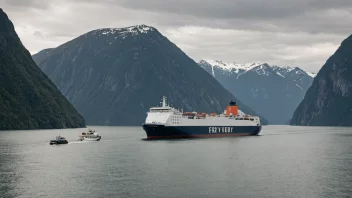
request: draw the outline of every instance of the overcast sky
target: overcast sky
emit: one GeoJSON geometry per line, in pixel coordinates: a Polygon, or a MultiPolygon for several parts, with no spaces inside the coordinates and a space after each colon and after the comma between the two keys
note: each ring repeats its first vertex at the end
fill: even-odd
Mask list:
{"type": "Polygon", "coordinates": [[[211,59],[242,63],[255,62],[264,62],[281,65],[298,66],[309,71],[317,72],[327,59],[338,47],[342,41],[352,33],[352,0],[0,0],[0,5],[8,15],[14,24],[17,32],[25,46],[32,54],[46,48],[55,47],[91,30],[100,28],[113,27],[117,28],[141,24],[149,25],[156,28],[196,61],[203,59],[211,59]]]}

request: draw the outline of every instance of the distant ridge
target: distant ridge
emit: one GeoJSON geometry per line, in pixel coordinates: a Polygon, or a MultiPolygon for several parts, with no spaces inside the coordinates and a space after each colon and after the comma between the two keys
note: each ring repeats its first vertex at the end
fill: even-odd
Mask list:
{"type": "Polygon", "coordinates": [[[236,73],[240,73],[244,72],[249,71],[256,68],[256,67],[264,65],[272,68],[278,72],[280,70],[286,72],[290,72],[293,70],[298,69],[305,72],[306,73],[310,76],[314,78],[317,74],[313,72],[308,72],[303,70],[298,67],[282,66],[272,65],[272,66],[264,62],[245,63],[245,64],[238,63],[232,62],[227,62],[216,60],[200,60],[199,63],[202,64],[208,64],[213,68],[211,69],[217,68],[231,72],[236,73]]]}
{"type": "Polygon", "coordinates": [[[289,124],[289,122],[295,109],[303,98],[308,88],[312,84],[314,73],[309,74],[298,67],[280,66],[259,62],[242,64],[227,62],[216,60],[201,60],[198,64],[216,79],[228,90],[242,101],[251,107],[255,111],[264,116],[269,122],[269,124],[289,124]]]}

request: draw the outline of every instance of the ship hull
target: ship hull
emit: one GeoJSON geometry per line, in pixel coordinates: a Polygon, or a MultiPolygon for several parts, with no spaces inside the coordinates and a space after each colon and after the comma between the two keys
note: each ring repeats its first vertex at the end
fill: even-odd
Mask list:
{"type": "Polygon", "coordinates": [[[258,135],[261,130],[261,126],[169,126],[153,124],[143,124],[143,129],[145,130],[148,139],[160,139],[183,138],[207,138],[218,137],[239,136],[243,136],[258,135]]]}
{"type": "Polygon", "coordinates": [[[101,140],[101,136],[97,136],[99,137],[81,137],[77,140],[82,141],[100,141],[101,140]]]}

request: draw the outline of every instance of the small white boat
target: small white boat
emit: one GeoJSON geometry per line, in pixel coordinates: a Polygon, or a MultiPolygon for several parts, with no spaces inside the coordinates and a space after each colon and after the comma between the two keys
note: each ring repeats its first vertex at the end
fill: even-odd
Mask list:
{"type": "Polygon", "coordinates": [[[101,138],[101,136],[96,132],[90,129],[89,128],[88,132],[82,132],[82,134],[80,135],[78,140],[81,141],[99,141],[101,138]]]}

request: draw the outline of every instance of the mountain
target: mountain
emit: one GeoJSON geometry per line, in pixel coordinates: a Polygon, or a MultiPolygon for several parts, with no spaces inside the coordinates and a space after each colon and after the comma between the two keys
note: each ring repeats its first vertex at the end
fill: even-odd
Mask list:
{"type": "Polygon", "coordinates": [[[318,73],[311,86],[308,90],[303,100],[294,113],[291,122],[292,125],[326,126],[352,126],[352,61],[351,57],[352,53],[352,35],[351,35],[343,41],[337,50],[325,63],[318,73]]]}
{"type": "MultiPolygon", "coordinates": [[[[80,36],[54,49],[43,51],[33,57],[39,66],[52,80],[62,92],[74,105],[85,118],[88,124],[95,125],[140,125],[145,121],[146,113],[150,107],[158,105],[162,96],[167,96],[170,103],[177,108],[182,108],[186,111],[217,112],[223,112],[231,99],[238,100],[182,51],[159,32],[156,28],[144,25],[138,25],[124,28],[107,28],[94,30],[80,36]]],[[[256,114],[250,108],[238,101],[240,107],[245,113],[256,114]]]]}
{"type": "Polygon", "coordinates": [[[240,100],[246,104],[252,107],[252,109],[262,115],[268,120],[269,124],[289,124],[289,122],[295,109],[303,98],[312,81],[315,74],[313,73],[308,73],[297,67],[286,67],[272,66],[266,63],[258,63],[240,64],[221,61],[207,60],[201,60],[198,64],[211,75],[240,100]]]}
{"type": "Polygon", "coordinates": [[[85,122],[83,118],[61,93],[51,81],[38,67],[33,60],[30,54],[22,44],[16,32],[12,23],[2,9],[0,9],[0,110],[0,130],[40,129],[66,128],[85,127],[85,122]]]}
{"type": "Polygon", "coordinates": [[[51,52],[53,48],[47,48],[49,49],[45,49],[40,51],[32,56],[33,59],[36,60],[36,63],[39,63],[46,59],[50,54],[50,52],[51,52]]]}

